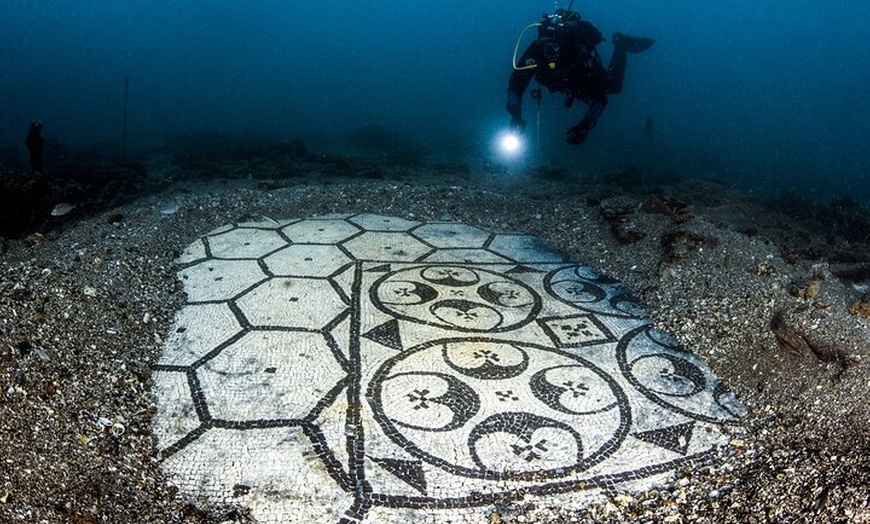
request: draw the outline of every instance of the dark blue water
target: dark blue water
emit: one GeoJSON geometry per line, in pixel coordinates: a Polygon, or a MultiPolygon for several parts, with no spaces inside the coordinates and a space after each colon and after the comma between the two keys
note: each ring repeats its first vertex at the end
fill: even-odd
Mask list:
{"type": "MultiPolygon", "coordinates": [[[[395,129],[430,148],[449,147],[461,155],[486,154],[492,134],[507,123],[504,96],[514,42],[523,27],[554,7],[553,2],[490,0],[431,0],[362,2],[262,0],[247,1],[75,0],[60,1],[4,0],[0,22],[0,145],[21,145],[29,120],[42,118],[46,136],[80,148],[96,142],[120,143],[125,74],[130,76],[129,142],[135,150],[161,144],[171,134],[213,130],[308,139],[338,135],[369,124],[395,129]]],[[[652,51],[630,57],[624,93],[614,97],[590,139],[578,148],[563,145],[564,130],[582,117],[581,107],[567,112],[556,95],[545,96],[541,110],[541,161],[571,162],[594,171],[633,163],[730,178],[743,185],[771,190],[784,187],[850,195],[870,201],[867,144],[870,140],[870,103],[866,95],[870,74],[870,3],[851,0],[816,1],[794,0],[707,2],[679,0],[663,3],[623,0],[603,2],[577,1],[574,7],[608,36],[615,30],[656,38],[652,51]],[[655,133],[652,142],[644,132],[645,118],[653,117],[655,133]]],[[[535,121],[534,105],[526,98],[526,114],[535,121]]],[[[611,48],[607,41],[600,48],[606,60],[611,48]]]]}

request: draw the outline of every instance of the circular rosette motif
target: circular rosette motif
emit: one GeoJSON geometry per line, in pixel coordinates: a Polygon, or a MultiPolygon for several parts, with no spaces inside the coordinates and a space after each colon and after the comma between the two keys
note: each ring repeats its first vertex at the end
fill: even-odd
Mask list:
{"type": "Polygon", "coordinates": [[[450,367],[466,376],[481,379],[502,379],[514,377],[522,373],[528,367],[528,354],[518,346],[507,343],[495,343],[491,342],[479,343],[470,342],[462,344],[444,344],[443,348],[444,359],[450,367]]]}
{"type": "Polygon", "coordinates": [[[572,468],[583,460],[582,436],[569,425],[549,418],[523,412],[509,412],[491,416],[475,427],[470,436],[469,443],[474,461],[482,471],[504,471],[506,478],[520,478],[542,474],[546,474],[559,469],[572,468]],[[548,471],[541,472],[540,461],[546,461],[548,471]]]}
{"type": "Polygon", "coordinates": [[[452,376],[444,374],[419,372],[393,375],[382,383],[383,397],[391,399],[390,403],[383,406],[385,415],[397,424],[404,427],[430,431],[447,431],[460,427],[479,411],[480,403],[476,393],[463,383],[452,376]]]}
{"type": "Polygon", "coordinates": [[[624,313],[623,316],[640,317],[648,313],[647,309],[631,291],[619,282],[606,276],[600,275],[587,266],[570,266],[552,272],[545,278],[545,288],[558,299],[579,309],[598,313],[619,314],[613,311],[624,313]]]}
{"type": "Polygon", "coordinates": [[[480,338],[476,339],[447,339],[428,342],[387,360],[373,377],[366,392],[374,417],[387,437],[411,455],[454,474],[475,478],[525,480],[558,478],[582,471],[602,461],[617,450],[631,425],[627,398],[617,383],[603,371],[580,357],[534,344],[480,338]]]}
{"type": "Polygon", "coordinates": [[[415,322],[454,330],[475,332],[498,332],[514,329],[529,322],[541,310],[541,298],[526,284],[505,275],[477,268],[473,269],[455,266],[429,266],[403,269],[381,277],[372,287],[370,292],[372,301],[378,308],[394,316],[415,322]]]}
{"type": "Polygon", "coordinates": [[[629,367],[630,373],[642,387],[659,395],[671,397],[689,397],[697,394],[706,388],[706,377],[702,370],[689,360],[666,353],[658,353],[640,356],[631,363],[629,367]]]}
{"type": "Polygon", "coordinates": [[[553,409],[570,414],[583,415],[600,413],[613,409],[617,406],[617,399],[603,378],[589,367],[581,365],[568,365],[549,368],[539,371],[532,376],[530,384],[532,391],[537,398],[553,409]]]}
{"type": "Polygon", "coordinates": [[[622,372],[635,388],[654,402],[696,419],[713,422],[733,421],[744,415],[745,409],[727,387],[716,378],[705,363],[696,355],[686,350],[667,334],[645,325],[623,338],[617,347],[617,356],[622,372]]]}
{"type": "Polygon", "coordinates": [[[428,303],[438,297],[438,292],[431,286],[418,282],[395,280],[384,283],[379,291],[379,295],[383,304],[396,307],[409,306],[428,303]]]}

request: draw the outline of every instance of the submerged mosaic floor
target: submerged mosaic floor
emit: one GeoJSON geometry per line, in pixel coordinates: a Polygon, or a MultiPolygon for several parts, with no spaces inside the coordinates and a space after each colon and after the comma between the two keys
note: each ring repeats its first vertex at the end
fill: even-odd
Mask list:
{"type": "Polygon", "coordinates": [[[185,493],[195,498],[246,505],[260,522],[481,522],[485,513],[479,507],[509,500],[544,497],[544,504],[585,497],[601,489],[650,484],[675,469],[706,458],[726,439],[720,425],[740,419],[744,409],[701,360],[664,333],[653,329],[642,305],[620,284],[548,250],[528,236],[491,233],[458,223],[420,223],[397,218],[363,214],[225,226],[192,243],[178,261],[189,303],[178,315],[154,376],[159,410],[154,423],[164,468],[185,493]]]}

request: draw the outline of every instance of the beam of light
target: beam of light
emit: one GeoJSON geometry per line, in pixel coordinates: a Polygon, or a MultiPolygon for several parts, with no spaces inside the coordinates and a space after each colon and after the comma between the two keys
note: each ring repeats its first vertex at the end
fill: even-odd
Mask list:
{"type": "Polygon", "coordinates": [[[514,134],[507,134],[501,138],[501,146],[504,151],[509,153],[517,151],[521,145],[519,138],[514,134]]]}
{"type": "Polygon", "coordinates": [[[520,133],[512,131],[504,131],[498,135],[495,142],[500,155],[501,157],[512,158],[521,156],[525,148],[525,141],[520,133]]]}

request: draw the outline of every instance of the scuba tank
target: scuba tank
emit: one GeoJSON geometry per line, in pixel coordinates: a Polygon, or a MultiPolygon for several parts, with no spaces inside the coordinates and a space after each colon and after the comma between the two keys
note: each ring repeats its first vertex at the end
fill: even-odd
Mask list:
{"type": "Polygon", "coordinates": [[[512,65],[515,70],[525,70],[538,68],[540,64],[533,61],[523,64],[518,64],[517,59],[520,47],[526,35],[532,28],[536,28],[537,40],[542,47],[542,53],[547,67],[555,69],[562,49],[582,46],[591,51],[604,40],[602,33],[589,22],[583,21],[579,13],[571,10],[573,0],[569,4],[567,9],[556,8],[553,14],[544,13],[540,22],[536,22],[526,26],[517,39],[514,51],[512,65]]]}

